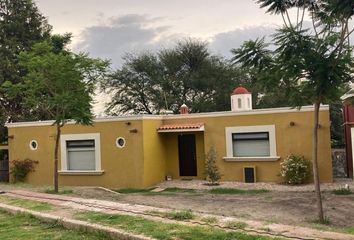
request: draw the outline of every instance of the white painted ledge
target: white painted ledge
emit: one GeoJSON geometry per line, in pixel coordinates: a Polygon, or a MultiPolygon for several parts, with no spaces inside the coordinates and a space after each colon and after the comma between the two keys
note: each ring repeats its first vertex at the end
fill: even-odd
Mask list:
{"type": "Polygon", "coordinates": [[[269,162],[276,161],[280,159],[280,156],[271,156],[269,157],[223,157],[224,160],[228,162],[252,162],[256,161],[263,162],[269,162]]]}
{"type": "Polygon", "coordinates": [[[57,172],[61,175],[102,175],[104,172],[104,170],[90,171],[71,171],[67,170],[65,171],[59,171],[57,172]]]}

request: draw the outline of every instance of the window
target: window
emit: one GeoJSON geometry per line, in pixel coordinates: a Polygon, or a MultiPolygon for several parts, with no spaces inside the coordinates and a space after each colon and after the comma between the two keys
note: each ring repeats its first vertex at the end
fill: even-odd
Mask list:
{"type": "Polygon", "coordinates": [[[93,140],[71,140],[66,142],[67,156],[67,169],[70,170],[95,170],[95,141],[93,140]]]}
{"type": "Polygon", "coordinates": [[[116,145],[118,148],[122,148],[125,147],[126,142],[124,138],[122,137],[120,137],[116,139],[116,145]]]}
{"type": "Polygon", "coordinates": [[[91,134],[79,134],[61,135],[61,172],[68,173],[82,173],[103,172],[101,170],[100,133],[93,133],[91,134]]]}
{"type": "Polygon", "coordinates": [[[243,101],[239,98],[237,99],[238,101],[238,108],[242,108],[242,102],[240,101],[243,101]]]}
{"type": "Polygon", "coordinates": [[[255,132],[253,133],[233,133],[232,135],[233,149],[233,156],[235,157],[239,157],[262,156],[270,156],[269,136],[269,132],[255,132]]]}
{"type": "Polygon", "coordinates": [[[31,150],[37,150],[38,146],[38,144],[36,140],[31,140],[29,145],[31,150]]]}
{"type": "Polygon", "coordinates": [[[276,153],[275,125],[257,125],[255,126],[249,126],[227,127],[225,128],[226,146],[226,157],[224,157],[225,160],[234,161],[250,161],[254,160],[267,161],[273,161],[279,159],[276,153]]]}

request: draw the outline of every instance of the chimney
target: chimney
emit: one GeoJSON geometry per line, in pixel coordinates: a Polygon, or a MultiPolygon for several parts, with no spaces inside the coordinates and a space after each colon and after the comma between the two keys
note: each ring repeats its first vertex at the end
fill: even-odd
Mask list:
{"type": "Polygon", "coordinates": [[[181,105],[180,110],[180,114],[188,114],[189,112],[189,110],[186,104],[182,104],[184,105],[181,105]]]}

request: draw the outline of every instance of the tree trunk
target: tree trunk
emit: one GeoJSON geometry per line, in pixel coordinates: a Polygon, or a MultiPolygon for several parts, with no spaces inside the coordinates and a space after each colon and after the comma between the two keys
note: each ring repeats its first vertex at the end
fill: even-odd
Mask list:
{"type": "Polygon", "coordinates": [[[313,151],[312,155],[313,165],[313,171],[314,181],[316,196],[317,203],[318,217],[320,222],[324,222],[324,217],[322,203],[319,178],[318,167],[318,137],[319,119],[319,115],[320,101],[318,100],[317,99],[314,105],[314,116],[313,137],[313,151]]]}
{"type": "Polygon", "coordinates": [[[59,189],[58,182],[58,159],[59,143],[61,132],[61,127],[59,123],[57,123],[56,126],[56,138],[55,143],[54,160],[54,190],[57,194],[59,189]]]}

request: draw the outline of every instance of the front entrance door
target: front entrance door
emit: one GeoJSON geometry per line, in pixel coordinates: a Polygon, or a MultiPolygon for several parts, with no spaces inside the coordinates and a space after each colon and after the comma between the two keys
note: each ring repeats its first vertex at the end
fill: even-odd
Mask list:
{"type": "Polygon", "coordinates": [[[8,182],[9,180],[9,163],[8,154],[8,150],[1,150],[0,148],[0,182],[8,182]]]}
{"type": "Polygon", "coordinates": [[[193,134],[185,134],[183,135],[179,135],[178,138],[179,161],[179,166],[180,176],[197,176],[197,170],[196,149],[196,142],[195,135],[193,134]]]}

